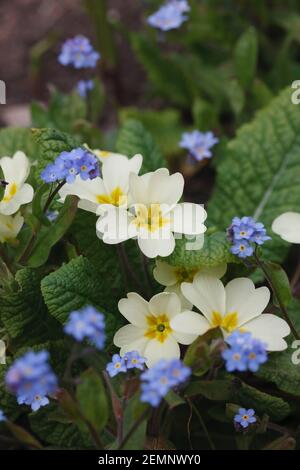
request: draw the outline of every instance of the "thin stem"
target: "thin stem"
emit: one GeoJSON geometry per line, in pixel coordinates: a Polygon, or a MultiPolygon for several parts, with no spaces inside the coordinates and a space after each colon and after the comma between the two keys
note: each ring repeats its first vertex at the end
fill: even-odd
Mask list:
{"type": "Polygon", "coordinates": [[[211,450],[216,450],[215,446],[209,434],[208,430],[202,417],[199,411],[190,399],[186,399],[187,402],[195,413],[198,419],[206,437],[209,443],[211,450]]]}
{"type": "Polygon", "coordinates": [[[152,281],[149,274],[148,261],[148,260],[145,255],[141,252],[142,264],[143,269],[146,282],[146,285],[148,298],[150,298],[151,294],[151,283],[152,281]]]}
{"type": "Polygon", "coordinates": [[[134,270],[130,264],[125,250],[122,244],[118,244],[117,247],[118,252],[120,260],[124,267],[126,273],[128,273],[138,287],[140,291],[140,292],[144,294],[144,288],[138,277],[134,271],[134,270]]]}
{"type": "MultiPolygon", "coordinates": [[[[19,261],[22,264],[26,264],[27,261],[30,256],[31,253],[36,240],[38,230],[40,229],[41,225],[39,222],[36,228],[33,232],[31,237],[19,261]]],[[[50,189],[49,195],[43,209],[43,213],[45,214],[56,196],[65,183],[65,181],[62,181],[62,182],[58,184],[54,190],[50,189]]]]}
{"type": "Polygon", "coordinates": [[[121,450],[126,444],[130,438],[146,418],[149,413],[149,408],[146,408],[142,414],[140,416],[135,422],[130,429],[123,439],[119,446],[118,446],[117,450],[121,450]]]}
{"type": "Polygon", "coordinates": [[[294,290],[299,280],[300,276],[300,262],[299,262],[293,276],[291,280],[291,289],[294,290]]]}
{"type": "Polygon", "coordinates": [[[287,311],[281,300],[280,296],[279,296],[275,287],[267,271],[264,266],[264,265],[259,258],[256,252],[254,252],[254,256],[257,264],[262,270],[272,290],[274,295],[276,298],[281,311],[283,316],[285,320],[288,324],[295,338],[300,340],[300,336],[294,326],[290,319],[287,311]]]}

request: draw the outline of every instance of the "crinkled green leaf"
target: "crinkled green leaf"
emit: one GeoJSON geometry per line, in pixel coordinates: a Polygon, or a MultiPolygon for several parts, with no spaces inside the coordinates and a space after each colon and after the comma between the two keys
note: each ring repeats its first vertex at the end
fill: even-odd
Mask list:
{"type": "Polygon", "coordinates": [[[67,320],[71,311],[79,309],[87,305],[93,305],[105,314],[106,330],[108,337],[108,343],[117,328],[118,318],[111,314],[103,311],[103,305],[102,300],[103,292],[102,287],[103,281],[90,261],[86,258],[81,256],[74,259],[43,279],[41,285],[43,297],[51,315],[52,315],[60,322],[64,324],[67,320]]]}
{"type": "Polygon", "coordinates": [[[292,296],[289,279],[286,273],[281,266],[275,263],[267,261],[262,261],[263,269],[264,267],[265,272],[270,280],[276,291],[277,296],[276,298],[274,297],[273,301],[277,302],[277,297],[282,305],[286,306],[291,302],[292,296]]]}
{"type": "Polygon", "coordinates": [[[229,226],[234,216],[251,215],[258,220],[264,223],[273,239],[265,243],[263,250],[267,259],[279,262],[284,259],[287,244],[271,232],[271,225],[274,218],[286,211],[300,211],[300,193],[299,189],[300,175],[300,108],[291,103],[291,90],[284,90],[265,110],[259,112],[252,123],[244,125],[238,132],[236,138],[228,144],[226,154],[217,167],[218,174],[214,194],[208,206],[208,216],[211,224],[223,229],[229,226]]]}
{"type": "Polygon", "coordinates": [[[129,119],[120,130],[118,137],[116,146],[118,152],[126,155],[131,158],[134,155],[140,153],[143,157],[142,173],[153,171],[161,167],[165,167],[166,163],[151,135],[144,127],[142,123],[133,119],[129,119]]]}
{"type": "Polygon", "coordinates": [[[41,279],[41,274],[37,271],[29,268],[25,268],[17,272],[15,279],[17,283],[17,287],[13,286],[13,290],[1,293],[0,298],[0,317],[5,329],[10,337],[13,345],[16,347],[30,346],[47,340],[56,337],[59,333],[55,320],[49,315],[41,293],[40,285],[41,279]]]}
{"type": "Polygon", "coordinates": [[[59,154],[64,151],[70,151],[80,145],[80,141],[75,137],[68,134],[52,128],[44,128],[40,129],[32,129],[34,139],[37,143],[39,151],[39,156],[36,169],[38,177],[42,171],[47,165],[47,164],[52,163],[59,154]]]}
{"type": "Polygon", "coordinates": [[[244,89],[248,89],[251,85],[253,81],[255,75],[257,62],[257,55],[258,43],[256,30],[252,26],[249,29],[245,31],[239,39],[236,45],[234,52],[234,62],[236,74],[238,79],[240,83],[244,89]]]}
{"type": "Polygon", "coordinates": [[[184,237],[176,240],[176,247],[172,254],[168,257],[163,259],[172,265],[183,267],[190,269],[198,268],[202,266],[213,267],[223,263],[238,262],[238,258],[230,253],[229,248],[230,246],[227,240],[225,233],[220,232],[216,232],[209,235],[205,235],[204,240],[204,244],[202,248],[197,248],[198,244],[197,240],[194,238],[188,238],[184,237]]]}

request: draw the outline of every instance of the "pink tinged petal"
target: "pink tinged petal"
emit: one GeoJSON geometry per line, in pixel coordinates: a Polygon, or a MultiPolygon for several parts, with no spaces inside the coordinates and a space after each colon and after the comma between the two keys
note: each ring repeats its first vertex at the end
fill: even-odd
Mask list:
{"type": "Polygon", "coordinates": [[[184,296],[205,315],[210,323],[212,319],[213,312],[217,312],[223,316],[225,313],[225,288],[220,280],[212,276],[204,275],[200,273],[195,276],[193,283],[182,283],[181,288],[184,296]]]}
{"type": "Polygon", "coordinates": [[[207,216],[207,214],[203,207],[199,205],[191,203],[180,203],[182,204],[177,204],[170,214],[172,218],[172,231],[178,233],[182,233],[188,235],[195,235],[204,233],[206,231],[206,227],[203,223],[207,216]]]}
{"type": "Polygon", "coordinates": [[[161,342],[154,339],[149,341],[145,349],[143,354],[147,360],[146,365],[149,367],[153,366],[155,363],[162,359],[180,359],[180,349],[178,344],[175,339],[171,335],[163,341],[165,342],[161,342]]]}
{"type": "Polygon", "coordinates": [[[272,228],[273,232],[280,236],[284,240],[293,243],[300,244],[300,213],[292,212],[286,212],[278,217],[273,221],[272,228]]]}
{"type": "Polygon", "coordinates": [[[126,298],[121,299],[118,304],[118,308],[121,313],[129,322],[138,327],[142,328],[146,328],[148,325],[146,317],[150,315],[149,307],[147,302],[137,293],[128,293],[126,298]]]}
{"type": "Polygon", "coordinates": [[[128,324],[119,329],[114,336],[113,341],[116,347],[123,347],[134,342],[139,340],[144,337],[144,328],[140,328],[135,326],[131,324],[128,324]]]}
{"type": "Polygon", "coordinates": [[[170,319],[181,312],[181,303],[179,297],[174,293],[168,293],[164,292],[156,295],[151,298],[149,302],[149,308],[152,314],[157,317],[158,315],[166,314],[170,319]]]}
{"type": "Polygon", "coordinates": [[[290,328],[284,320],[280,318],[275,315],[266,313],[259,316],[251,320],[242,326],[246,331],[252,333],[253,337],[259,339],[267,345],[267,350],[272,351],[281,351],[287,349],[287,343],[283,338],[290,334],[290,328]]]}
{"type": "Polygon", "coordinates": [[[195,312],[191,311],[186,311],[179,314],[172,318],[170,325],[172,329],[176,333],[182,333],[192,335],[200,336],[204,334],[209,330],[211,326],[207,319],[203,316],[195,312]]]}

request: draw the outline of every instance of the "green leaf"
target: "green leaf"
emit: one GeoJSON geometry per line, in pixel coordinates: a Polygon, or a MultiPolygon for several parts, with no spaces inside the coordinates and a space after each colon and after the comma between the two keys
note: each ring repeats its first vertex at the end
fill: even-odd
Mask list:
{"type": "MultiPolygon", "coordinates": [[[[299,182],[300,178],[300,162],[299,158],[300,146],[300,107],[292,104],[290,98],[291,93],[290,89],[283,91],[265,110],[259,112],[253,122],[244,126],[237,132],[237,137],[228,144],[226,154],[219,163],[217,169],[218,174],[214,194],[208,206],[209,224],[224,229],[229,226],[234,216],[252,215],[256,219],[264,223],[271,235],[271,225],[274,219],[283,212],[299,210],[300,202],[299,182]]],[[[265,243],[262,249],[266,258],[279,263],[284,259],[287,244],[278,237],[272,234],[272,240],[265,243]]]]}
{"type": "Polygon", "coordinates": [[[245,89],[249,89],[252,83],[255,76],[257,63],[258,45],[257,35],[256,31],[252,26],[249,29],[245,31],[239,39],[235,47],[234,54],[234,62],[236,75],[241,85],[245,89]]]}
{"type": "Polygon", "coordinates": [[[107,312],[103,312],[102,295],[102,287],[103,280],[98,274],[92,263],[86,258],[81,256],[74,259],[46,277],[42,280],[41,287],[43,296],[50,313],[60,322],[64,324],[67,320],[71,311],[79,309],[87,305],[93,305],[105,314],[106,330],[108,337],[108,343],[117,329],[119,319],[107,312]]]}
{"type": "Polygon", "coordinates": [[[232,255],[229,250],[230,246],[225,233],[220,232],[216,232],[209,235],[204,235],[204,243],[203,247],[199,249],[197,239],[189,237],[190,238],[185,237],[176,240],[176,247],[172,254],[163,260],[174,266],[179,266],[188,269],[195,269],[201,267],[201,266],[212,267],[225,263],[234,262],[234,263],[239,262],[236,256],[232,255]]]}
{"type": "Polygon", "coordinates": [[[211,381],[205,380],[198,380],[190,383],[185,391],[185,395],[189,397],[200,395],[210,400],[215,401],[227,401],[231,399],[233,393],[234,383],[233,381],[223,380],[215,380],[211,381]]]}
{"type": "MultiPolygon", "coordinates": [[[[135,395],[128,401],[124,413],[123,434],[124,438],[131,429],[133,425],[142,415],[146,408],[145,404],[141,403],[139,395],[135,395]]],[[[146,417],[133,433],[125,445],[121,450],[139,450],[144,448],[146,437],[147,419],[146,421],[146,417]]]]}
{"type": "Polygon", "coordinates": [[[143,157],[142,173],[153,171],[161,167],[165,167],[166,163],[163,158],[151,135],[140,122],[132,119],[129,119],[123,126],[118,136],[116,147],[118,152],[126,155],[131,158],[134,155],[140,153],[143,157]]]}
{"type": "Polygon", "coordinates": [[[26,446],[30,448],[37,449],[42,449],[43,447],[36,438],[32,435],[26,430],[20,426],[13,423],[9,421],[8,420],[5,424],[9,431],[22,443],[26,446]]]}
{"type": "Polygon", "coordinates": [[[36,160],[38,154],[38,150],[33,138],[32,134],[30,129],[24,128],[16,128],[13,127],[0,130],[0,157],[7,156],[11,156],[17,151],[23,151],[27,156],[31,160],[36,160]]]}
{"type": "Polygon", "coordinates": [[[31,429],[40,439],[48,444],[59,446],[68,449],[80,449],[93,448],[93,445],[88,434],[79,430],[78,427],[70,422],[67,424],[56,421],[51,418],[51,414],[57,409],[57,405],[51,404],[46,407],[42,408],[36,412],[30,414],[29,418],[31,429]]]}
{"type": "Polygon", "coordinates": [[[48,226],[51,224],[47,217],[46,216],[43,211],[43,206],[46,193],[47,194],[49,194],[50,187],[49,184],[45,183],[40,186],[37,189],[34,194],[34,197],[32,203],[32,213],[35,218],[38,219],[41,224],[48,226]]]}
{"type": "Polygon", "coordinates": [[[88,98],[89,110],[89,118],[93,123],[97,123],[102,114],[105,103],[105,91],[102,82],[98,79],[94,79],[93,81],[94,85],[93,89],[89,92],[88,98]]]}
{"type": "Polygon", "coordinates": [[[40,288],[41,274],[37,271],[29,268],[25,268],[17,272],[15,279],[17,287],[13,283],[12,290],[0,294],[0,319],[11,339],[13,346],[18,347],[29,346],[60,336],[60,332],[54,319],[48,314],[47,309],[42,297],[40,288]]]}
{"type": "Polygon", "coordinates": [[[70,151],[80,145],[79,140],[73,136],[55,129],[32,129],[33,136],[38,145],[39,151],[39,157],[37,165],[36,170],[37,175],[40,176],[41,171],[45,168],[47,164],[52,163],[59,154],[64,151],[70,151]]]}
{"type": "MultiPolygon", "coordinates": [[[[263,269],[264,267],[265,272],[270,280],[275,289],[280,302],[286,307],[291,302],[292,296],[289,279],[286,273],[280,265],[272,262],[266,261],[262,261],[263,269]]],[[[274,300],[277,304],[277,298],[274,298],[274,300]]]]}
{"type": "Polygon", "coordinates": [[[57,218],[53,224],[46,228],[44,228],[37,240],[27,264],[31,267],[40,267],[46,262],[50,254],[52,247],[60,240],[70,227],[74,219],[77,210],[78,200],[77,196],[67,196],[67,197],[57,218]]]}
{"type": "Polygon", "coordinates": [[[125,124],[127,120],[134,119],[141,122],[147,130],[150,132],[163,155],[175,155],[181,152],[181,150],[178,144],[183,130],[180,120],[180,114],[178,110],[171,108],[164,109],[159,111],[147,109],[142,110],[132,107],[127,108],[122,108],[119,114],[121,124],[125,124]]]}
{"type": "Polygon", "coordinates": [[[104,386],[102,381],[98,374],[93,369],[87,369],[81,376],[79,385],[77,386],[76,395],[82,412],[85,417],[93,426],[99,434],[103,430],[107,423],[109,412],[108,403],[104,386]]]}

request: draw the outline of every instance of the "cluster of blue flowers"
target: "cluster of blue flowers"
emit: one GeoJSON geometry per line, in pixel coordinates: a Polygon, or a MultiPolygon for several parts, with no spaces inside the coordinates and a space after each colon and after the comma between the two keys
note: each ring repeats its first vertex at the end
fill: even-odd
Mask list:
{"type": "Polygon", "coordinates": [[[271,239],[271,237],[267,236],[266,230],[263,224],[256,222],[253,218],[248,216],[241,217],[243,218],[234,217],[230,226],[227,231],[228,237],[230,241],[233,245],[230,250],[234,254],[241,258],[245,258],[253,255],[254,251],[255,245],[262,245],[266,241],[271,239]]]}
{"type": "Polygon", "coordinates": [[[6,417],[3,411],[3,410],[0,409],[0,422],[2,422],[6,421],[6,417]]]}
{"type": "Polygon", "coordinates": [[[226,368],[228,372],[249,370],[250,371],[255,372],[259,369],[260,365],[267,361],[267,354],[265,344],[260,340],[253,338],[252,333],[236,331],[229,335],[226,341],[230,347],[222,352],[222,356],[226,363],[226,368]]]}
{"type": "Polygon", "coordinates": [[[184,365],[181,361],[177,359],[165,360],[161,360],[141,375],[142,384],[141,387],[141,401],[147,403],[156,408],[169,391],[185,382],[190,377],[191,373],[190,368],[184,365]]]}
{"type": "Polygon", "coordinates": [[[78,93],[82,98],[86,98],[89,92],[90,91],[94,88],[94,84],[93,80],[80,80],[77,84],[76,89],[78,93]]]}
{"type": "Polygon", "coordinates": [[[101,55],[96,51],[94,49],[88,38],[82,35],[78,35],[73,38],[67,40],[63,43],[61,51],[59,55],[58,59],[61,64],[65,66],[72,66],[77,69],[86,68],[95,68],[98,61],[101,55]]]}
{"type": "Polygon", "coordinates": [[[240,426],[245,429],[246,428],[251,424],[255,423],[257,421],[255,416],[255,412],[252,408],[247,410],[243,408],[240,408],[238,413],[234,417],[234,423],[236,423],[238,427],[240,426]]]}
{"type": "Polygon", "coordinates": [[[41,174],[41,179],[47,183],[52,183],[65,180],[70,184],[74,182],[77,175],[80,175],[82,180],[94,179],[100,175],[99,162],[96,156],[94,155],[86,149],[78,147],[69,152],[64,151],[55,159],[54,163],[48,164],[41,174]]]}
{"type": "Polygon", "coordinates": [[[106,369],[110,377],[113,377],[122,372],[125,373],[131,369],[136,369],[143,370],[145,362],[146,362],[146,358],[143,357],[136,351],[127,352],[122,358],[119,354],[114,354],[111,362],[107,364],[106,369]]]}
{"type": "Polygon", "coordinates": [[[30,405],[32,410],[35,411],[41,407],[49,404],[48,396],[54,394],[58,388],[57,379],[48,362],[49,356],[48,352],[44,350],[37,352],[30,351],[20,358],[15,361],[9,369],[5,377],[5,382],[8,389],[10,391],[16,395],[18,403],[23,404],[30,405]]]}
{"type": "Polygon", "coordinates": [[[170,0],[162,5],[160,9],[148,17],[147,21],[150,26],[157,28],[163,31],[168,31],[172,29],[175,29],[181,26],[183,22],[187,20],[187,16],[184,14],[190,11],[190,7],[187,0],[170,0]]]}
{"type": "Polygon", "coordinates": [[[105,324],[104,315],[91,306],[87,306],[79,311],[74,311],[71,313],[68,321],[64,327],[64,332],[73,337],[76,341],[81,342],[86,339],[94,346],[101,351],[104,347],[106,337],[105,332],[105,324]]]}
{"type": "Polygon", "coordinates": [[[194,157],[198,162],[206,158],[212,158],[212,153],[210,150],[215,144],[219,142],[219,139],[215,137],[212,132],[205,132],[203,133],[197,130],[190,132],[186,132],[182,134],[181,140],[179,144],[181,148],[187,149],[193,158],[194,157]]]}

